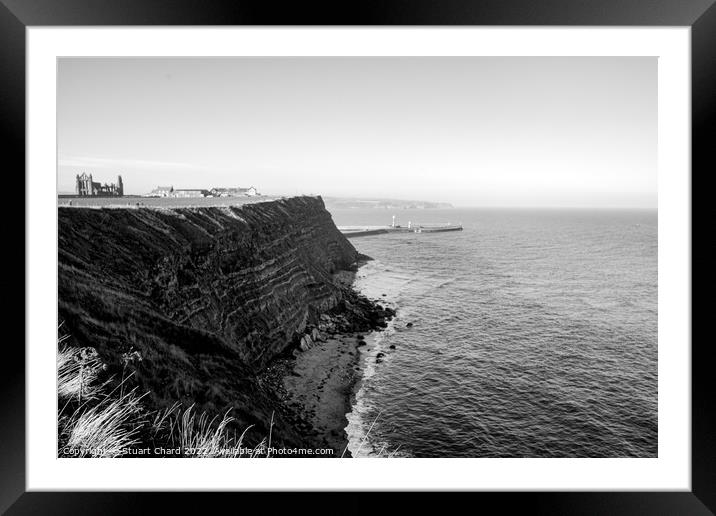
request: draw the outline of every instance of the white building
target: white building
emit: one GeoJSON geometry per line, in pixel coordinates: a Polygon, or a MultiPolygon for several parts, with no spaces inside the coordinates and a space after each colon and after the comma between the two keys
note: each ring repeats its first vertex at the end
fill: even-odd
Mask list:
{"type": "Polygon", "coordinates": [[[251,196],[255,196],[260,195],[255,187],[252,186],[248,188],[231,188],[215,187],[210,190],[210,194],[215,197],[234,197],[251,196]]]}
{"type": "Polygon", "coordinates": [[[159,186],[147,194],[143,195],[145,197],[169,197],[173,196],[174,191],[173,186],[159,186]]]}

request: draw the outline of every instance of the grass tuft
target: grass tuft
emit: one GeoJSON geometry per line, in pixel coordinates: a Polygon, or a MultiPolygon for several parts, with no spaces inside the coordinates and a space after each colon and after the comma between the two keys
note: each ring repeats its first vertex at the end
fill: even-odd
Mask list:
{"type": "Polygon", "coordinates": [[[210,458],[217,457],[227,458],[250,457],[258,457],[266,448],[264,439],[256,447],[249,449],[243,447],[244,434],[254,425],[249,426],[238,436],[229,433],[229,425],[235,419],[229,415],[230,409],[220,419],[216,416],[210,418],[205,412],[197,414],[193,405],[182,411],[180,405],[176,404],[164,413],[154,422],[155,431],[168,430],[170,446],[179,448],[182,457],[210,458]]]}
{"type": "Polygon", "coordinates": [[[251,426],[247,427],[239,436],[229,430],[233,420],[228,409],[222,417],[209,417],[205,411],[198,415],[193,404],[184,411],[178,402],[168,409],[157,411],[148,411],[141,400],[149,393],[138,394],[136,388],[125,393],[125,385],[134,373],[125,376],[126,369],[134,362],[142,361],[138,351],[123,356],[124,364],[121,382],[110,392],[108,386],[113,379],[100,380],[106,368],[95,349],[89,347],[77,348],[65,345],[68,336],[58,338],[57,370],[58,378],[58,434],[58,457],[120,457],[131,453],[132,448],[145,447],[147,442],[166,448],[181,449],[178,456],[203,458],[216,457],[257,457],[267,450],[265,438],[254,448],[243,448],[244,437],[251,426]]]}
{"type": "Polygon", "coordinates": [[[92,348],[75,348],[63,345],[65,338],[60,338],[59,342],[60,346],[57,355],[57,380],[58,398],[63,401],[75,400],[80,403],[95,399],[104,386],[97,381],[103,370],[103,365],[96,351],[92,348]]]}
{"type": "Polygon", "coordinates": [[[140,442],[138,435],[143,423],[142,418],[143,411],[140,403],[143,396],[137,395],[136,390],[132,390],[118,398],[113,398],[107,395],[96,405],[89,408],[85,405],[81,405],[64,422],[64,426],[66,438],[65,446],[72,450],[72,457],[119,457],[126,454],[130,448],[138,446],[140,442]]]}

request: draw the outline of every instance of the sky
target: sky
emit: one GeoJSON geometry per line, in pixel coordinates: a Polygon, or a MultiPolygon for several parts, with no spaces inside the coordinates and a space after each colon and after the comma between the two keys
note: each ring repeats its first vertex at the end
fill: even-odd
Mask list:
{"type": "Polygon", "coordinates": [[[657,59],[653,57],[242,57],[236,58],[62,58],[58,60],[58,191],[73,192],[76,173],[91,172],[95,181],[114,182],[121,173],[127,194],[144,194],[158,185],[172,185],[176,188],[255,187],[262,193],[276,195],[313,194],[342,197],[385,198],[449,202],[456,206],[551,207],[657,207],[657,59]]]}

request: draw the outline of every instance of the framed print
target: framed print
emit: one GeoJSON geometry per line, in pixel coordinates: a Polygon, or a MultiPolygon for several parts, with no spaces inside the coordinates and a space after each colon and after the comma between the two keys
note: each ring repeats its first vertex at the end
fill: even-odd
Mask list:
{"type": "MultiPolygon", "coordinates": [[[[702,190],[692,188],[712,162],[716,9],[709,2],[611,3],[530,7],[527,2],[451,2],[402,8],[398,2],[346,13],[316,8],[271,12],[255,3],[220,2],[203,9],[191,3],[2,2],[3,124],[24,194],[25,351],[7,362],[3,401],[10,418],[3,429],[3,506],[10,514],[74,512],[82,507],[113,511],[178,492],[339,491],[461,492],[542,513],[713,513],[716,503],[707,340],[692,338],[694,313],[705,308],[692,302],[692,271],[709,280],[692,231],[710,219],[693,211],[702,190]]],[[[187,509],[184,495],[168,505],[187,509]]]]}

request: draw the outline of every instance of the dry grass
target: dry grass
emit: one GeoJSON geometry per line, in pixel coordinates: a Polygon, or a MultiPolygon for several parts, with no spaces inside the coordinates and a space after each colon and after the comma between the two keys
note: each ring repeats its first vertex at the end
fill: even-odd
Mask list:
{"type": "Polygon", "coordinates": [[[220,420],[218,417],[209,418],[205,412],[197,416],[193,405],[182,411],[180,405],[176,404],[156,418],[153,424],[155,431],[168,430],[170,446],[180,449],[180,456],[185,457],[206,458],[215,457],[232,458],[245,457],[254,458],[263,453],[266,448],[265,438],[254,448],[245,448],[243,444],[245,434],[251,427],[250,425],[239,435],[229,433],[229,425],[235,419],[229,415],[229,409],[220,420]]]}
{"type": "Polygon", "coordinates": [[[147,439],[166,448],[181,449],[177,456],[202,458],[217,457],[258,457],[267,450],[265,438],[254,448],[244,448],[243,443],[248,427],[239,435],[229,432],[230,425],[234,420],[227,411],[222,418],[208,416],[205,412],[197,414],[193,405],[184,410],[178,403],[164,411],[148,411],[141,401],[148,393],[139,395],[134,388],[125,394],[125,385],[134,373],[124,375],[131,362],[142,361],[137,351],[133,352],[130,360],[125,360],[121,383],[108,392],[111,379],[100,381],[105,367],[94,348],[75,348],[65,345],[66,336],[58,339],[57,367],[59,412],[58,417],[59,443],[59,457],[120,457],[130,453],[132,448],[143,447],[143,439],[147,439]]]}
{"type": "Polygon", "coordinates": [[[62,345],[67,338],[59,338],[60,347],[57,354],[57,380],[58,398],[63,401],[76,400],[80,403],[84,401],[95,399],[104,386],[96,381],[103,370],[103,365],[96,351],[92,348],[74,348],[62,345]]]}
{"type": "Polygon", "coordinates": [[[138,435],[143,423],[143,412],[140,402],[143,396],[137,395],[135,389],[118,398],[113,398],[108,395],[103,398],[100,403],[88,409],[86,405],[79,406],[64,422],[66,439],[65,446],[72,450],[72,457],[119,457],[126,454],[130,448],[140,445],[138,435]]]}
{"type": "MultiPolygon", "coordinates": [[[[104,382],[99,380],[105,367],[95,349],[87,347],[75,348],[66,345],[67,336],[58,339],[57,367],[57,377],[58,401],[60,408],[58,415],[58,425],[60,446],[59,455],[77,457],[116,457],[124,455],[128,449],[139,444],[138,436],[142,416],[141,397],[133,390],[125,394],[115,395],[117,389],[107,393],[108,381],[104,382]]],[[[123,387],[124,380],[118,388],[123,387]]]]}

